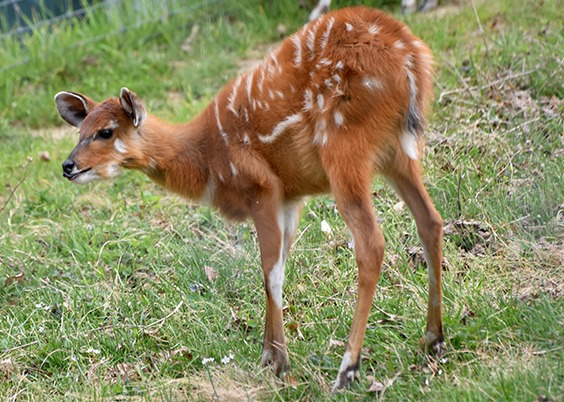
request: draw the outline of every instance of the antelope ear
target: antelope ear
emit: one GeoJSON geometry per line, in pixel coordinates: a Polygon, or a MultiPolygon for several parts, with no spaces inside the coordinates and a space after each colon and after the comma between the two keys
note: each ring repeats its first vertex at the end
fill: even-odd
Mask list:
{"type": "Polygon", "coordinates": [[[75,127],[79,127],[86,116],[97,104],[97,103],[85,96],[74,92],[60,92],[55,95],[54,99],[59,113],[64,120],[75,127]]]}
{"type": "Polygon", "coordinates": [[[119,100],[122,108],[126,114],[132,121],[135,127],[139,127],[142,123],[146,116],[146,112],[144,107],[140,100],[136,94],[125,87],[123,87],[120,92],[120,96],[119,100]]]}

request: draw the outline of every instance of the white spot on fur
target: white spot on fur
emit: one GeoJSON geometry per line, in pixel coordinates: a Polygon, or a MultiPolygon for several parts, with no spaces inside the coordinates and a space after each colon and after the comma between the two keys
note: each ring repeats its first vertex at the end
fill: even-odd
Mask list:
{"type": "Polygon", "coordinates": [[[367,77],[363,79],[362,83],[367,89],[374,90],[382,90],[383,86],[382,82],[374,77],[367,77]]]}
{"type": "Polygon", "coordinates": [[[114,145],[114,149],[119,153],[124,154],[127,150],[127,148],[124,142],[118,138],[118,139],[115,140],[114,145]]]}
{"type": "Polygon", "coordinates": [[[379,26],[375,24],[371,24],[368,28],[368,32],[373,35],[379,34],[378,33],[380,29],[379,26]]]}
{"type": "Polygon", "coordinates": [[[394,47],[398,49],[404,49],[405,47],[405,43],[403,41],[399,40],[398,40],[394,43],[394,47]]]}
{"type": "Polygon", "coordinates": [[[297,113],[288,117],[276,125],[272,131],[270,135],[263,136],[259,134],[259,139],[264,143],[271,143],[288,128],[302,121],[302,117],[301,113],[297,113]]]}
{"type": "Polygon", "coordinates": [[[335,66],[336,71],[337,70],[340,70],[344,68],[344,64],[343,61],[338,61],[335,66]]]}
{"type": "Polygon", "coordinates": [[[319,110],[322,110],[324,106],[324,98],[322,94],[318,94],[317,97],[317,103],[319,110]]]}
{"type": "Polygon", "coordinates": [[[400,141],[403,149],[409,158],[416,160],[418,159],[418,147],[417,138],[416,134],[412,133],[408,131],[403,131],[400,137],[400,141]]]}
{"type": "Polygon", "coordinates": [[[342,114],[338,111],[337,110],[334,114],[334,120],[336,125],[340,127],[341,126],[343,125],[344,119],[342,114]]]}
{"type": "Polygon", "coordinates": [[[119,126],[118,121],[114,119],[111,119],[107,128],[113,130],[118,128],[119,126]]]}
{"type": "Polygon", "coordinates": [[[294,64],[297,66],[301,66],[302,56],[302,52],[301,39],[299,36],[295,35],[292,37],[292,41],[295,48],[294,64]]]}
{"type": "Polygon", "coordinates": [[[230,169],[233,176],[236,177],[238,175],[238,171],[236,167],[233,163],[234,162],[230,162],[230,169]]]}
{"type": "Polygon", "coordinates": [[[250,144],[250,138],[248,134],[246,133],[244,133],[243,138],[243,144],[246,145],[250,144]]]}
{"type": "Polygon", "coordinates": [[[336,74],[334,75],[332,76],[334,77],[332,77],[334,81],[338,84],[342,82],[342,80],[340,76],[336,74]]]}
{"type": "Polygon", "coordinates": [[[284,95],[281,91],[277,90],[276,92],[275,90],[277,96],[281,99],[284,99],[284,95]]]}
{"type": "Polygon", "coordinates": [[[352,31],[353,28],[352,24],[348,23],[345,23],[346,32],[347,31],[349,32],[352,31]]]}
{"type": "Polygon", "coordinates": [[[304,95],[304,105],[303,107],[305,111],[311,111],[313,108],[313,94],[311,90],[310,89],[306,89],[304,95]]]}

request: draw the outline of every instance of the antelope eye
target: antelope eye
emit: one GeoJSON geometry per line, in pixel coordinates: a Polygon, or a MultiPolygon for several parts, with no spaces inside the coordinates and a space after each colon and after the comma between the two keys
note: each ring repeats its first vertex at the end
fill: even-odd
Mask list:
{"type": "Polygon", "coordinates": [[[111,129],[104,129],[100,131],[99,130],[98,137],[102,139],[107,139],[111,138],[113,134],[113,130],[111,129]]]}

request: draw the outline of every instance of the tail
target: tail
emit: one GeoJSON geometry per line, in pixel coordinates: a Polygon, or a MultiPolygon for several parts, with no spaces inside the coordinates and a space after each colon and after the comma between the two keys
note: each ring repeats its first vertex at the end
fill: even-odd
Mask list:
{"type": "Polygon", "coordinates": [[[418,144],[419,136],[422,135],[424,126],[424,118],[419,108],[418,99],[418,90],[414,74],[410,68],[410,62],[405,66],[405,70],[409,86],[409,103],[404,132],[401,135],[401,144],[404,151],[411,159],[418,160],[418,144]]]}

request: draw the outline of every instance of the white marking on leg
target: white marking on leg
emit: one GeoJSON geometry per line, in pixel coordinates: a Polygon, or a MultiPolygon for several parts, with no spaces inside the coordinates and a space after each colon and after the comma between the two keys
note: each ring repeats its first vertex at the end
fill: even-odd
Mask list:
{"type": "Polygon", "coordinates": [[[277,308],[282,308],[282,289],[284,278],[284,250],[283,243],[285,219],[285,214],[282,208],[278,211],[278,227],[280,231],[281,238],[279,259],[272,268],[268,278],[268,285],[270,292],[270,294],[277,308]]]}
{"type": "Polygon", "coordinates": [[[118,139],[115,140],[114,144],[114,148],[117,152],[122,154],[126,153],[127,149],[127,148],[124,142],[118,138],[118,139]]]}
{"type": "Polygon", "coordinates": [[[284,120],[277,124],[269,135],[259,135],[259,139],[264,143],[271,143],[288,128],[302,121],[302,113],[298,113],[293,115],[289,116],[284,120]]]}
{"type": "Polygon", "coordinates": [[[412,133],[408,131],[403,131],[400,137],[400,141],[403,149],[409,158],[416,160],[418,159],[418,148],[417,137],[416,133],[412,133]]]}
{"type": "MultiPolygon", "coordinates": [[[[339,370],[339,376],[349,368],[351,367],[353,360],[352,362],[352,357],[350,351],[346,351],[343,356],[343,357],[339,370]]],[[[352,371],[347,374],[347,378],[351,379],[351,381],[354,377],[354,371],[353,373],[352,371]]]]}
{"type": "Polygon", "coordinates": [[[207,183],[206,182],[206,187],[203,193],[199,198],[198,200],[198,204],[205,206],[211,206],[213,203],[215,197],[217,186],[216,182],[215,181],[212,177],[209,177],[207,183]]]}

